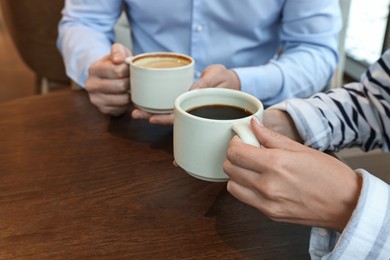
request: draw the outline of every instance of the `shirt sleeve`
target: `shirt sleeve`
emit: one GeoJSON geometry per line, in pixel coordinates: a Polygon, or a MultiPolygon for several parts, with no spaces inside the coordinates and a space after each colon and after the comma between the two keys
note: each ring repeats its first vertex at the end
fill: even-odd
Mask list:
{"type": "MultiPolygon", "coordinates": [[[[357,146],[367,151],[378,147],[385,151],[389,151],[390,115],[390,49],[384,53],[380,59],[363,74],[359,83],[348,84],[342,88],[323,93],[317,94],[308,99],[292,99],[276,105],[273,107],[287,111],[291,116],[301,136],[307,145],[322,150],[331,150],[336,151],[344,147],[357,146]]],[[[381,180],[361,169],[354,171],[363,177],[363,186],[357,205],[347,225],[342,234],[320,228],[313,228],[311,233],[310,252],[313,259],[389,259],[390,253],[390,186],[381,180]]]]}
{"type": "Polygon", "coordinates": [[[309,251],[312,259],[389,259],[390,255],[390,186],[385,183],[381,180],[361,169],[359,169],[355,172],[363,177],[363,184],[362,189],[357,206],[352,215],[352,216],[342,234],[333,231],[321,228],[312,228],[309,251]]]}
{"type": "Polygon", "coordinates": [[[108,1],[102,0],[67,0],[62,12],[63,16],[59,24],[59,34],[57,42],[58,48],[64,59],[67,75],[81,86],[84,86],[87,79],[89,66],[94,62],[109,54],[113,42],[115,37],[114,26],[120,15],[122,10],[122,0],[112,0],[108,1]]]}
{"type": "Polygon", "coordinates": [[[281,38],[282,46],[281,55],[277,56],[267,64],[255,67],[234,68],[240,80],[242,91],[249,93],[259,98],[266,105],[271,105],[286,99],[295,97],[306,98],[316,92],[321,91],[331,78],[338,62],[338,34],[342,25],[342,21],[340,12],[339,1],[286,1],[285,5],[282,11],[281,34],[281,38]]]}
{"type": "Polygon", "coordinates": [[[338,151],[343,148],[355,146],[367,151],[379,148],[385,151],[389,151],[390,137],[390,49],[363,74],[360,82],[348,84],[341,88],[332,90],[326,93],[319,93],[308,99],[292,99],[278,104],[273,107],[287,111],[291,116],[305,144],[314,148],[321,150],[327,150],[338,151]]]}

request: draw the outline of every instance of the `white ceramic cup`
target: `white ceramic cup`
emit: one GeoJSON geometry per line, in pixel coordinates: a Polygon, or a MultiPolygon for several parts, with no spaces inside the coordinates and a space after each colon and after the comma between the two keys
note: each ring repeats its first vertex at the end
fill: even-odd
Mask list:
{"type": "Polygon", "coordinates": [[[134,105],[144,111],[156,114],[168,113],[172,113],[175,99],[181,94],[189,90],[194,80],[194,60],[189,56],[177,53],[167,52],[154,52],[137,55],[133,57],[129,57],[126,61],[130,66],[130,74],[131,98],[134,105]]]}
{"type": "Polygon", "coordinates": [[[259,147],[260,145],[257,139],[250,128],[250,121],[253,115],[262,120],[263,112],[264,109],[262,103],[255,97],[246,93],[239,91],[221,88],[208,88],[189,91],[181,95],[175,100],[174,115],[174,126],[173,130],[174,140],[174,158],[177,164],[189,174],[199,179],[215,182],[220,182],[227,181],[228,177],[223,170],[223,164],[226,159],[226,154],[229,143],[235,134],[238,134],[242,140],[246,143],[259,147]],[[227,105],[241,108],[248,111],[252,114],[242,118],[225,120],[210,119],[196,116],[187,112],[197,107],[207,106],[210,105],[227,105]]]}

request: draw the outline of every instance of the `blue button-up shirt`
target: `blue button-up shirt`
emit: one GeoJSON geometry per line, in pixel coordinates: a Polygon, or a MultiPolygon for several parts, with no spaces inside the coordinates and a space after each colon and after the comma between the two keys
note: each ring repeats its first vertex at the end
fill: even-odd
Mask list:
{"type": "Polygon", "coordinates": [[[199,77],[201,72],[208,66],[214,64],[222,64],[236,72],[240,80],[241,90],[259,98],[266,106],[290,97],[306,97],[322,89],[330,79],[337,63],[338,33],[341,28],[341,19],[338,0],[246,0],[242,1],[224,0],[158,0],[67,0],[59,27],[58,47],[63,54],[68,75],[80,85],[84,85],[87,78],[90,64],[108,54],[111,44],[115,41],[114,26],[123,9],[122,4],[124,3],[131,27],[131,36],[134,54],[153,51],[172,51],[191,55],[195,60],[195,76],[199,77]]]}

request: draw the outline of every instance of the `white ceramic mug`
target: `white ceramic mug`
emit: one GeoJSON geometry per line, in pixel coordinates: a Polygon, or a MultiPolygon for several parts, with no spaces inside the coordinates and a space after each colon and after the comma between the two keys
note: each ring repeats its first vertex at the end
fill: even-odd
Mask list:
{"type": "Polygon", "coordinates": [[[259,147],[260,145],[257,139],[250,128],[250,120],[254,115],[262,121],[263,111],[264,109],[262,103],[255,97],[246,93],[239,91],[221,88],[208,88],[189,91],[181,95],[175,100],[174,115],[174,157],[177,164],[189,174],[197,178],[208,181],[219,182],[227,181],[228,177],[223,170],[223,164],[226,159],[226,153],[230,141],[235,134],[238,134],[242,140],[246,143],[259,147]],[[251,113],[245,117],[234,119],[222,120],[199,117],[188,112],[196,108],[210,105],[224,105],[236,107],[249,111],[251,113]]]}
{"type": "Polygon", "coordinates": [[[189,56],[177,53],[165,52],[153,52],[138,55],[133,57],[129,57],[126,61],[130,66],[130,75],[131,97],[133,103],[142,110],[155,114],[172,113],[175,99],[181,94],[189,90],[194,80],[194,60],[189,56]]]}

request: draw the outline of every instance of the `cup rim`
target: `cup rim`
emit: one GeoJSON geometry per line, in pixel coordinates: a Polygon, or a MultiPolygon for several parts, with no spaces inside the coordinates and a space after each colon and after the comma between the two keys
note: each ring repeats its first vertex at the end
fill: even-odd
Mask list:
{"type": "MultiPolygon", "coordinates": [[[[244,120],[255,115],[259,111],[264,111],[264,107],[261,101],[257,98],[250,94],[237,90],[222,88],[205,88],[201,89],[197,89],[188,91],[178,96],[175,100],[174,106],[174,110],[190,118],[196,119],[201,121],[212,122],[225,122],[227,123],[240,120],[244,120]],[[234,93],[246,98],[250,99],[250,100],[258,105],[258,109],[255,111],[250,111],[253,113],[250,115],[242,118],[234,119],[230,119],[222,120],[205,118],[196,116],[191,114],[186,110],[181,107],[181,103],[189,96],[200,95],[198,94],[203,92],[207,93],[203,95],[213,95],[221,93],[234,93]]],[[[226,105],[227,104],[219,103],[222,105],[226,105]]],[[[212,104],[218,104],[218,102],[212,104]]],[[[199,106],[205,106],[204,104],[199,106]]]]}
{"type": "Polygon", "coordinates": [[[148,70],[178,70],[186,68],[193,66],[194,62],[194,59],[188,55],[176,52],[146,52],[134,56],[130,56],[126,58],[125,59],[125,63],[126,63],[133,67],[148,70]],[[166,68],[148,68],[139,66],[134,63],[137,60],[147,57],[160,57],[158,56],[169,57],[178,57],[185,60],[189,61],[190,62],[186,65],[178,67],[166,68]]]}

